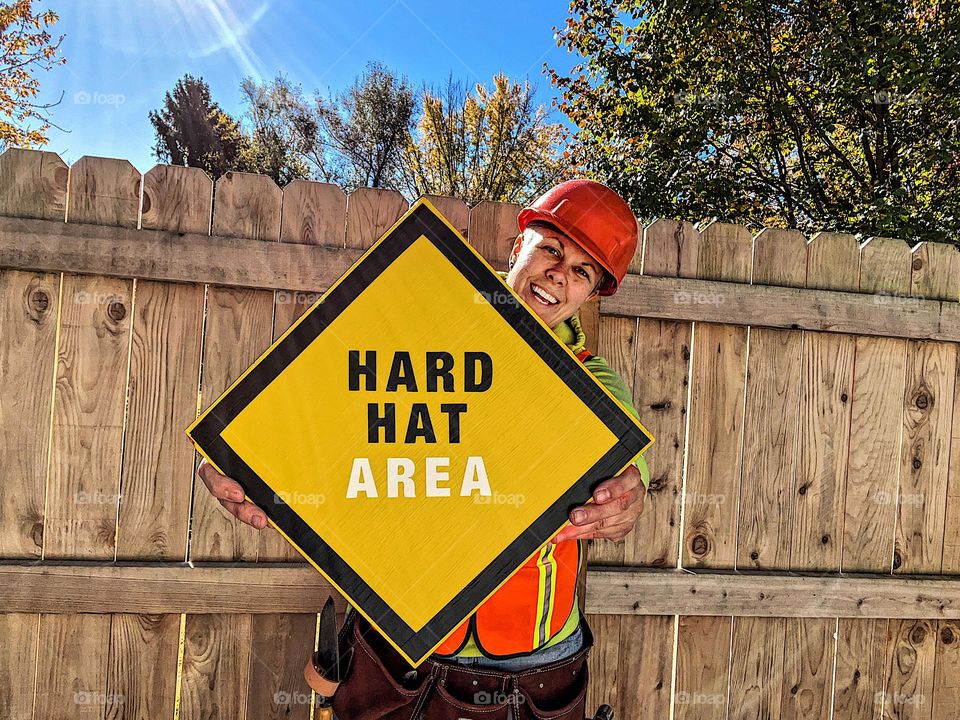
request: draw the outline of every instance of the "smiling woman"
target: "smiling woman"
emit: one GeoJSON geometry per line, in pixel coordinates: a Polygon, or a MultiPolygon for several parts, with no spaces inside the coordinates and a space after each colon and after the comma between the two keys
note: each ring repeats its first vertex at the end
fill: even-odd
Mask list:
{"type": "Polygon", "coordinates": [[[574,315],[582,304],[596,296],[599,283],[604,277],[604,271],[594,259],[561,231],[545,223],[529,223],[525,229],[511,256],[507,282],[548,326],[553,327],[574,315]]]}

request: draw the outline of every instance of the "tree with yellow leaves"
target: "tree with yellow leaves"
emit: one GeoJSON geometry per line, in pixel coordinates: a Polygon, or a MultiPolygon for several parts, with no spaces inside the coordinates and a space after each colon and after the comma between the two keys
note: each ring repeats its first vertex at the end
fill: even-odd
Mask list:
{"type": "Polygon", "coordinates": [[[34,102],[39,90],[39,81],[35,74],[39,70],[49,70],[53,67],[65,63],[66,59],[60,56],[59,48],[64,36],[59,36],[55,41],[48,29],[58,21],[58,15],[50,10],[34,14],[31,0],[18,0],[10,3],[0,3],[0,88],[0,150],[10,146],[27,147],[45,145],[48,140],[45,132],[50,128],[49,110],[55,103],[42,104],[34,102]]]}
{"type": "Polygon", "coordinates": [[[444,88],[422,91],[422,110],[415,130],[408,139],[403,163],[404,189],[411,198],[427,193],[458,197],[471,205],[484,200],[523,202],[562,179],[567,169],[560,152],[562,134],[561,125],[550,123],[547,108],[535,105],[534,90],[528,82],[513,82],[505,74],[494,76],[492,90],[478,82],[472,92],[467,92],[464,85],[450,78],[444,88]]]}

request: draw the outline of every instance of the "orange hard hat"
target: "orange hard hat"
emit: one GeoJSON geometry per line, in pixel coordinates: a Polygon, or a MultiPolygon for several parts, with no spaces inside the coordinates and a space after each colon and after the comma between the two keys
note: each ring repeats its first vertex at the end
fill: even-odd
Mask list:
{"type": "Polygon", "coordinates": [[[560,183],[541,195],[519,213],[518,224],[521,234],[531,222],[543,222],[553,226],[575,241],[608,272],[599,290],[599,295],[611,295],[616,292],[636,251],[638,239],[638,224],[630,207],[614,190],[596,181],[585,179],[577,179],[560,183]]]}

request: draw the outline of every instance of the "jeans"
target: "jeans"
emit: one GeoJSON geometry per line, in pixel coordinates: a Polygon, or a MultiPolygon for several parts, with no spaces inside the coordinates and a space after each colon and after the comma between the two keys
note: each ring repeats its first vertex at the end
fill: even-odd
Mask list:
{"type": "Polygon", "coordinates": [[[493,659],[485,657],[460,657],[449,659],[453,662],[470,667],[492,669],[504,672],[517,672],[541,666],[571,656],[581,649],[583,644],[583,634],[579,625],[576,630],[567,638],[554,645],[524,656],[506,659],[493,659]]]}

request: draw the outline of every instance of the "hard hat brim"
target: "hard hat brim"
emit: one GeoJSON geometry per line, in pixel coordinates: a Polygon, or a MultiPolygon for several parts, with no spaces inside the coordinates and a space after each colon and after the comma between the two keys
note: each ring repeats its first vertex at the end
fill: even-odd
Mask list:
{"type": "Polygon", "coordinates": [[[568,226],[564,221],[551,211],[535,208],[525,208],[518,214],[518,226],[522,234],[531,222],[541,221],[555,227],[573,240],[605,270],[605,278],[601,287],[597,292],[602,296],[611,296],[618,290],[620,280],[607,262],[602,259],[603,254],[590,238],[582,234],[575,228],[568,226]]]}

